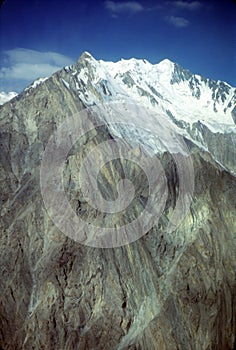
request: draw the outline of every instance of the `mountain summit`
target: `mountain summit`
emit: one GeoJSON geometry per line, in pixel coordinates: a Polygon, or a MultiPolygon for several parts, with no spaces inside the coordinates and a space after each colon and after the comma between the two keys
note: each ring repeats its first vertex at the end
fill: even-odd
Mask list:
{"type": "Polygon", "coordinates": [[[36,80],[21,93],[0,107],[0,189],[1,193],[0,224],[0,348],[11,350],[45,349],[164,350],[192,349],[201,350],[233,350],[235,346],[236,323],[235,282],[236,260],[236,199],[235,195],[236,181],[236,106],[236,90],[226,83],[203,78],[168,60],[153,65],[146,60],[122,60],[116,63],[97,60],[85,51],[75,65],[68,66],[49,77],[36,80]]]}
{"type": "Polygon", "coordinates": [[[112,102],[121,103],[138,104],[165,117],[171,124],[178,128],[178,132],[211,153],[216,160],[230,171],[235,174],[235,160],[232,156],[235,145],[236,125],[236,89],[224,82],[211,80],[192,73],[167,59],[153,65],[145,59],[137,59],[121,60],[117,62],[108,62],[101,60],[96,60],[89,52],[84,52],[75,65],[67,66],[47,80],[39,79],[26,89],[22,96],[29,97],[36,86],[45,81],[45,87],[50,85],[56,80],[60,87],[66,90],[68,95],[83,103],[84,107],[99,106],[105,106],[112,102]],[[225,157],[225,152],[231,156],[225,157]]]}

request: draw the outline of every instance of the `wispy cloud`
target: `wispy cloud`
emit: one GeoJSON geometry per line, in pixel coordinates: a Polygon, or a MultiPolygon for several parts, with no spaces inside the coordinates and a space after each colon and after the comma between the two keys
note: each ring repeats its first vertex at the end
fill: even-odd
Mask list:
{"type": "Polygon", "coordinates": [[[1,68],[0,73],[0,78],[5,79],[3,78],[12,79],[19,79],[23,80],[32,81],[40,77],[50,76],[52,74],[60,68],[59,66],[55,66],[48,64],[44,64],[22,63],[17,63],[10,67],[5,67],[1,68]]]}
{"type": "Polygon", "coordinates": [[[135,1],[119,2],[109,1],[105,1],[104,4],[105,8],[115,15],[122,13],[131,13],[133,14],[144,11],[144,6],[140,3],[135,1]]]}
{"type": "Polygon", "coordinates": [[[72,60],[66,56],[63,55],[56,52],[44,52],[22,48],[15,48],[17,49],[8,50],[4,52],[8,57],[9,61],[13,63],[25,63],[50,64],[54,66],[63,66],[67,64],[68,64],[68,59],[72,60]]]}
{"type": "Polygon", "coordinates": [[[17,48],[11,50],[5,51],[1,54],[2,58],[2,66],[0,69],[0,76],[2,88],[7,85],[9,85],[10,81],[12,86],[21,86],[20,82],[18,81],[22,81],[22,86],[26,85],[36,79],[40,77],[44,77],[49,76],[64,66],[72,63],[72,59],[68,57],[58,53],[54,52],[43,52],[21,48],[17,48]]]}
{"type": "Polygon", "coordinates": [[[172,4],[177,8],[191,11],[192,11],[200,9],[202,7],[202,3],[198,1],[190,1],[190,2],[179,0],[180,1],[176,1],[169,3],[172,4]]]}
{"type": "Polygon", "coordinates": [[[174,1],[166,1],[165,4],[167,10],[169,11],[170,15],[165,18],[167,23],[173,25],[177,28],[184,28],[188,26],[189,26],[190,22],[186,17],[186,11],[191,12],[189,11],[193,12],[198,10],[203,7],[203,3],[199,1],[196,0],[194,1],[176,0],[174,1]],[[183,15],[184,12],[184,17],[183,15]]]}
{"type": "Polygon", "coordinates": [[[183,28],[188,26],[190,22],[186,18],[174,16],[168,16],[167,18],[166,16],[166,21],[171,24],[178,28],[183,28]]]}

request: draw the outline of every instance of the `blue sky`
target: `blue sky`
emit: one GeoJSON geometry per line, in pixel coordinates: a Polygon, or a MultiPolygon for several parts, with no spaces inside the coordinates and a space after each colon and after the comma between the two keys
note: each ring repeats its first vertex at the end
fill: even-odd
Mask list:
{"type": "Polygon", "coordinates": [[[20,91],[34,79],[50,75],[61,67],[76,62],[83,51],[89,51],[96,59],[111,60],[116,61],[122,58],[145,58],[153,63],[157,63],[163,59],[168,58],[193,72],[216,80],[221,79],[236,87],[236,5],[234,0],[203,1],[179,0],[170,1],[166,0],[160,1],[148,0],[133,1],[47,0],[4,0],[0,10],[0,91],[20,91]]]}

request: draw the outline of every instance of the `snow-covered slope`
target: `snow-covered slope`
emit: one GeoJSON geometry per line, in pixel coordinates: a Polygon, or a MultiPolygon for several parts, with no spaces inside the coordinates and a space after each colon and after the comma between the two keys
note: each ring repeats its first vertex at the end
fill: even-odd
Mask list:
{"type": "Polygon", "coordinates": [[[95,60],[89,53],[85,52],[76,65],[65,68],[67,74],[64,80],[64,84],[76,91],[87,106],[94,103],[103,102],[127,100],[140,103],[148,107],[165,113],[171,119],[180,126],[186,127],[199,121],[207,126],[214,132],[225,132],[234,130],[236,118],[236,89],[223,82],[210,80],[185,70],[177,64],[166,59],[158,64],[153,65],[146,60],[133,59],[120,61],[115,63],[95,60]]]}
{"type": "Polygon", "coordinates": [[[16,96],[17,96],[17,93],[15,92],[11,92],[7,93],[2,91],[1,93],[0,91],[0,105],[1,105],[7,102],[16,96]]]}

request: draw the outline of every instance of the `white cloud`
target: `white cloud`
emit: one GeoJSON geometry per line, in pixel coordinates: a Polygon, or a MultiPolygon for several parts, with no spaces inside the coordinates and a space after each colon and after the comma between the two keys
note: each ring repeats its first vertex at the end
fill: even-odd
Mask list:
{"type": "Polygon", "coordinates": [[[166,18],[167,22],[173,25],[178,28],[183,28],[188,26],[190,22],[186,19],[182,17],[170,16],[166,18]]]}
{"type": "Polygon", "coordinates": [[[0,78],[13,79],[18,79],[32,81],[40,77],[50,76],[52,74],[56,71],[60,69],[60,67],[58,66],[47,64],[42,63],[38,64],[26,63],[17,63],[8,68],[6,67],[1,68],[0,73],[0,78]]]}
{"type": "Polygon", "coordinates": [[[173,2],[174,6],[180,9],[183,9],[192,11],[197,10],[202,7],[202,6],[201,2],[197,1],[192,1],[188,2],[180,0],[179,1],[175,1],[173,2]]]}
{"type": "Polygon", "coordinates": [[[1,105],[7,102],[16,96],[17,96],[17,93],[13,92],[6,93],[4,92],[0,92],[0,105],[1,105]]]}
{"type": "Polygon", "coordinates": [[[7,55],[10,62],[15,63],[35,63],[39,64],[42,63],[48,63],[52,65],[61,66],[68,64],[68,60],[72,60],[71,59],[61,54],[54,52],[42,52],[34,50],[27,49],[21,48],[18,48],[10,50],[3,52],[7,55]]]}
{"type": "Polygon", "coordinates": [[[173,25],[178,28],[182,28],[187,27],[190,23],[190,21],[186,18],[182,16],[179,15],[183,13],[183,11],[194,11],[195,11],[199,9],[203,6],[202,2],[196,0],[192,1],[178,0],[174,0],[176,1],[166,1],[165,4],[166,8],[168,8],[168,9],[172,15],[170,15],[165,18],[168,23],[173,25]]]}
{"type": "Polygon", "coordinates": [[[143,5],[138,2],[134,1],[123,2],[105,1],[104,6],[105,4],[105,8],[112,12],[113,14],[126,13],[124,12],[132,13],[136,13],[144,11],[144,9],[143,5]]]}
{"type": "Polygon", "coordinates": [[[4,64],[4,66],[0,68],[0,78],[6,80],[15,80],[17,81],[22,80],[30,82],[40,77],[49,76],[64,66],[72,63],[72,59],[68,57],[55,52],[43,52],[21,48],[17,48],[3,52],[3,57],[2,61],[4,64]]]}

